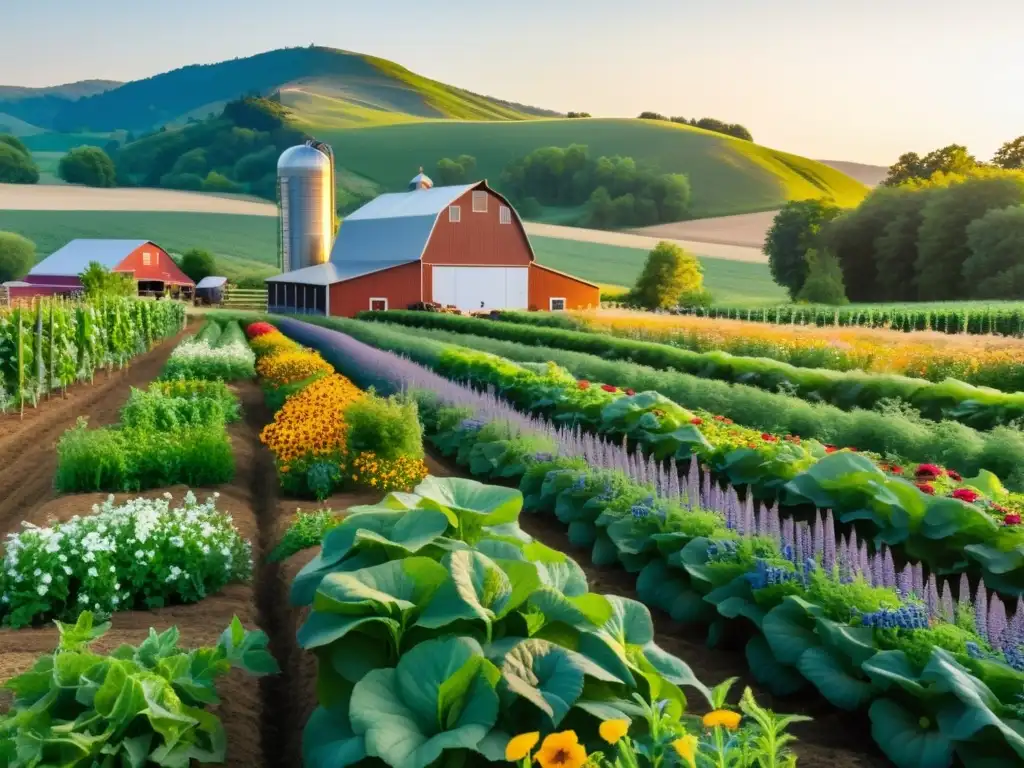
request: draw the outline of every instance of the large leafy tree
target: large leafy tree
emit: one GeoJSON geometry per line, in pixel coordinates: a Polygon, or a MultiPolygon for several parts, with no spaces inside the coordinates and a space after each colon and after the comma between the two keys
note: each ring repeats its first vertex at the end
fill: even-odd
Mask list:
{"type": "Polygon", "coordinates": [[[808,274],[798,297],[800,301],[818,304],[839,305],[848,303],[846,292],[844,285],[843,272],[837,258],[827,250],[809,249],[806,255],[808,266],[808,274]]]}
{"type": "Polygon", "coordinates": [[[821,240],[841,266],[846,295],[853,301],[874,301],[888,296],[890,286],[889,281],[878,280],[875,243],[895,214],[893,200],[905,190],[882,187],[876,189],[856,208],[846,212],[829,222],[822,230],[821,240]]]}
{"type": "Polygon", "coordinates": [[[0,232],[0,283],[21,278],[26,274],[35,262],[35,244],[30,240],[18,234],[11,232],[0,232]]]}
{"type": "Polygon", "coordinates": [[[993,163],[998,166],[1005,169],[1024,169],[1024,134],[1002,145],[993,157],[993,163]]]}
{"type": "Polygon", "coordinates": [[[0,142],[0,183],[25,184],[33,184],[39,181],[39,170],[30,155],[16,148],[10,143],[0,142]]]}
{"type": "Polygon", "coordinates": [[[974,288],[963,279],[964,265],[971,252],[968,242],[967,228],[970,224],[992,210],[1024,204],[1024,174],[1012,171],[987,171],[936,192],[925,206],[918,236],[917,272],[918,298],[924,301],[952,300],[970,297],[974,288]]]}
{"type": "Polygon", "coordinates": [[[818,237],[823,225],[839,216],[842,210],[831,202],[824,200],[790,201],[775,217],[766,237],[763,251],[768,258],[772,276],[775,282],[786,289],[791,298],[795,299],[803,286],[808,270],[806,252],[816,246],[818,237]]]}
{"type": "Polygon", "coordinates": [[[967,226],[967,238],[970,254],[963,264],[963,278],[971,286],[973,297],[988,299],[1021,299],[1024,295],[1024,206],[1015,206],[990,211],[967,226]]]}
{"type": "Polygon", "coordinates": [[[697,257],[675,244],[664,241],[659,243],[649,253],[642,272],[638,278],[633,292],[636,300],[648,309],[664,308],[676,305],[682,297],[701,293],[703,289],[703,271],[697,257]]]}
{"type": "Polygon", "coordinates": [[[889,169],[887,177],[882,184],[886,186],[897,186],[915,180],[927,180],[937,173],[950,174],[962,174],[972,171],[979,165],[975,157],[962,145],[952,144],[929,153],[922,158],[913,152],[903,154],[889,169]]]}
{"type": "Polygon", "coordinates": [[[130,274],[112,272],[98,262],[90,262],[85,271],[79,276],[86,296],[90,298],[98,298],[104,296],[134,296],[137,291],[135,282],[130,274]]]}
{"type": "Polygon", "coordinates": [[[100,147],[82,146],[70,150],[60,161],[57,174],[66,182],[95,187],[112,187],[116,185],[117,175],[115,165],[109,156],[100,147]]]}
{"type": "Polygon", "coordinates": [[[179,263],[181,270],[190,278],[197,283],[204,278],[216,274],[216,263],[213,255],[204,249],[190,249],[183,254],[179,263]]]}

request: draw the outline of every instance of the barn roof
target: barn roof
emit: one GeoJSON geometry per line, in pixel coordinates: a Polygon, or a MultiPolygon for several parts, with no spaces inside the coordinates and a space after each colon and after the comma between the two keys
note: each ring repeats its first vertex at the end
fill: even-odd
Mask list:
{"type": "Polygon", "coordinates": [[[108,269],[113,269],[117,266],[135,250],[152,241],[142,240],[75,239],[51,254],[36,265],[29,271],[28,275],[78,276],[87,269],[90,262],[97,262],[108,269]]]}
{"type": "Polygon", "coordinates": [[[387,193],[379,196],[343,219],[338,235],[332,250],[330,261],[339,264],[350,261],[367,262],[394,261],[398,255],[406,261],[419,259],[424,252],[438,215],[461,196],[479,185],[471,184],[420,189],[402,193],[387,193]]]}
{"type": "Polygon", "coordinates": [[[328,262],[266,278],[266,282],[299,284],[324,286],[348,280],[394,267],[417,262],[418,258],[413,259],[362,261],[328,262]]]}
{"type": "Polygon", "coordinates": [[[199,289],[214,288],[223,286],[227,281],[227,277],[217,276],[208,276],[203,278],[196,284],[196,288],[199,289]]]}

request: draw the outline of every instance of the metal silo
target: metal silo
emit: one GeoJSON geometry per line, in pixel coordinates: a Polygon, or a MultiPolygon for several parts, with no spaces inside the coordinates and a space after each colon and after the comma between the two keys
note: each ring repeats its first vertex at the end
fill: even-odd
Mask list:
{"type": "Polygon", "coordinates": [[[277,165],[280,239],[279,244],[279,266],[284,273],[328,261],[334,235],[335,187],[334,156],[330,146],[322,142],[310,141],[305,144],[289,148],[282,153],[277,165]]]}

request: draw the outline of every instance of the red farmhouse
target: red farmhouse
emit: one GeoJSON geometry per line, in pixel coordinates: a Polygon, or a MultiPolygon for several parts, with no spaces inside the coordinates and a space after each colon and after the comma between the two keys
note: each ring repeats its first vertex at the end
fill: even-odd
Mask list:
{"type": "Polygon", "coordinates": [[[599,286],[538,264],[520,218],[508,201],[482,181],[469,185],[436,187],[422,174],[412,181],[409,192],[381,195],[344,219],[328,262],[288,272],[267,280],[270,311],[300,312],[351,317],[363,310],[405,309],[420,302],[432,302],[469,311],[500,309],[563,310],[599,305],[599,286]]]}
{"type": "Polygon", "coordinates": [[[128,240],[75,239],[70,242],[35,265],[23,281],[9,287],[11,298],[39,295],[71,294],[81,290],[80,276],[91,262],[97,262],[113,272],[130,273],[137,282],[140,294],[163,294],[168,287],[175,292],[184,289],[190,293],[194,290],[194,282],[184,274],[166,251],[150,241],[128,240]]]}

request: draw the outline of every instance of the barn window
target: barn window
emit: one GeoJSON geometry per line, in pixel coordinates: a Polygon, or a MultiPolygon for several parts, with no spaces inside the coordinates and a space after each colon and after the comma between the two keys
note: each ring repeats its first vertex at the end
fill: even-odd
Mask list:
{"type": "Polygon", "coordinates": [[[512,219],[511,214],[511,209],[507,206],[501,206],[499,210],[499,218],[500,224],[510,224],[512,219]]]}
{"type": "Polygon", "coordinates": [[[486,213],[488,209],[488,203],[487,205],[488,196],[486,192],[482,191],[474,191],[472,197],[472,211],[475,213],[486,213]]]}
{"type": "Polygon", "coordinates": [[[388,311],[388,298],[370,298],[369,305],[370,311],[388,311]]]}
{"type": "Polygon", "coordinates": [[[461,210],[459,206],[452,205],[454,206],[449,206],[449,222],[456,223],[460,222],[461,216],[461,210]]]}
{"type": "Polygon", "coordinates": [[[565,309],[566,299],[562,297],[556,298],[549,298],[549,307],[550,311],[564,311],[565,309]]]}
{"type": "Polygon", "coordinates": [[[142,257],[144,267],[145,266],[151,266],[151,252],[143,252],[142,257]]]}

